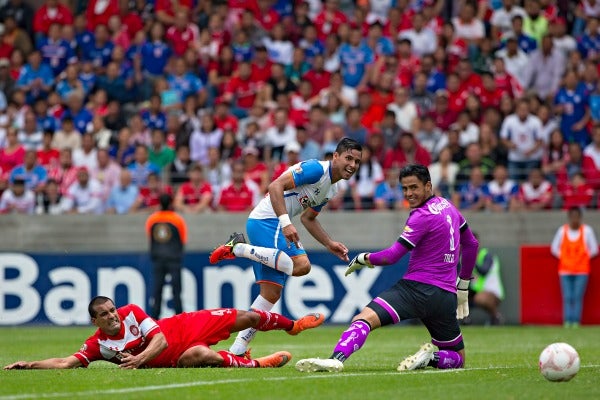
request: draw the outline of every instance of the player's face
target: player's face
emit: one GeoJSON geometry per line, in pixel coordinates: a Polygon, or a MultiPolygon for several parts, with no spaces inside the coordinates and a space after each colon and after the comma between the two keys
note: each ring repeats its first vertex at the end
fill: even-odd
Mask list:
{"type": "Polygon", "coordinates": [[[415,208],[419,207],[432,195],[432,191],[431,182],[424,184],[415,176],[408,176],[401,179],[401,184],[404,197],[408,202],[411,208],[415,208]]]}
{"type": "Polygon", "coordinates": [[[121,321],[116,308],[112,301],[107,301],[103,303],[95,306],[96,313],[96,317],[91,320],[93,324],[97,326],[100,330],[109,335],[115,335],[119,333],[121,326],[121,321]]]}
{"type": "Polygon", "coordinates": [[[361,160],[362,156],[361,152],[357,150],[347,150],[347,151],[340,153],[335,152],[333,156],[332,165],[332,181],[336,182],[342,179],[348,180],[352,177],[358,168],[361,160]]]}

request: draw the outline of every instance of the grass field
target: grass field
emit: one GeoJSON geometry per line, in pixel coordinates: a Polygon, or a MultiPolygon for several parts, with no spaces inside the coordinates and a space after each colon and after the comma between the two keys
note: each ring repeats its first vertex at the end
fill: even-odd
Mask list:
{"type": "MultiPolygon", "coordinates": [[[[585,327],[575,330],[566,330],[556,327],[465,327],[464,332],[467,348],[468,365],[465,370],[452,371],[424,370],[400,374],[394,370],[399,360],[415,350],[428,337],[424,328],[412,326],[383,328],[372,333],[364,348],[346,362],[345,372],[338,374],[301,374],[292,367],[296,360],[313,356],[327,357],[344,326],[327,326],[293,337],[277,332],[260,333],[252,344],[254,357],[278,350],[288,350],[295,356],[291,363],[280,369],[167,369],[122,371],[105,362],[94,363],[87,369],[55,371],[0,371],[0,400],[45,398],[84,399],[116,398],[121,399],[292,399],[296,400],[323,399],[496,399],[600,399],[600,327],[585,327]],[[546,381],[539,373],[537,363],[539,354],[546,344],[562,340],[573,345],[580,354],[582,367],[579,373],[570,383],[553,383],[546,381]]],[[[54,327],[0,328],[0,364],[4,365],[20,359],[30,360],[72,354],[93,331],[91,327],[62,328],[54,327]]],[[[216,346],[220,350],[227,347],[231,340],[216,346]]]]}

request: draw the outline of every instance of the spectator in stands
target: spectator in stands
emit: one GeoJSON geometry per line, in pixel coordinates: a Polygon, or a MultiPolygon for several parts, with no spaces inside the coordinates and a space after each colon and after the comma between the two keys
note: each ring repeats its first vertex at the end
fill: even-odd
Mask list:
{"type": "Polygon", "coordinates": [[[466,41],[471,46],[476,46],[485,35],[485,27],[482,21],[476,17],[476,11],[475,7],[472,3],[468,2],[463,5],[458,16],[452,19],[452,23],[456,31],[456,36],[466,41]]]}
{"type": "Polygon", "coordinates": [[[54,23],[62,25],[68,25],[73,23],[73,15],[70,9],[65,5],[56,0],[46,0],[42,6],[34,13],[33,24],[33,31],[36,35],[38,37],[47,35],[50,27],[54,23]]]}
{"type": "Polygon", "coordinates": [[[93,135],[91,133],[87,133],[82,136],[81,147],[77,148],[73,150],[73,163],[76,167],[85,166],[88,170],[92,170],[96,168],[97,164],[97,151],[93,135]]]}
{"type": "Polygon", "coordinates": [[[401,38],[406,38],[410,40],[413,54],[420,57],[426,54],[432,54],[438,46],[437,37],[434,31],[425,25],[425,20],[422,13],[415,13],[412,18],[412,28],[402,31],[399,36],[401,38]]]}
{"type": "Polygon", "coordinates": [[[33,150],[37,151],[42,149],[43,133],[37,123],[37,119],[35,115],[31,110],[25,113],[23,128],[18,132],[18,140],[23,146],[27,150],[33,150]]]}
{"type": "MultiPolygon", "coordinates": [[[[218,201],[217,196],[220,190],[225,183],[231,180],[231,168],[232,160],[228,160],[223,157],[221,152],[220,147],[210,147],[208,150],[208,155],[209,161],[205,168],[204,175],[208,183],[210,184],[214,194],[213,201],[218,201]]],[[[216,205],[216,203],[212,205],[216,205]]]]}
{"type": "Polygon", "coordinates": [[[360,165],[357,171],[348,183],[350,186],[350,193],[352,200],[352,209],[357,210],[370,210],[374,208],[374,196],[377,185],[385,180],[383,170],[377,159],[373,155],[372,151],[368,146],[364,146],[360,165]]]}
{"type": "Polygon", "coordinates": [[[68,107],[65,111],[62,118],[70,118],[72,119],[76,129],[83,135],[87,132],[88,126],[93,121],[93,115],[88,109],[84,108],[84,94],[77,90],[70,93],[66,101],[68,107]]]}
{"type": "Polygon", "coordinates": [[[487,194],[486,209],[496,212],[514,211],[519,208],[519,185],[513,180],[508,178],[508,172],[506,167],[502,165],[497,165],[493,171],[493,179],[487,183],[487,194]]]}
{"type": "Polygon", "coordinates": [[[177,103],[183,104],[183,103],[187,97],[194,96],[198,98],[198,104],[205,104],[207,94],[201,80],[193,73],[188,70],[184,58],[175,58],[173,62],[173,73],[167,75],[167,81],[170,89],[176,91],[178,98],[177,103]]]}
{"type": "Polygon", "coordinates": [[[9,188],[3,192],[0,198],[0,213],[5,214],[11,213],[20,214],[28,214],[30,215],[34,213],[35,203],[36,197],[33,191],[27,188],[24,180],[20,178],[12,180],[9,188]]]}
{"type": "Polygon", "coordinates": [[[459,165],[452,161],[452,155],[451,150],[447,147],[443,147],[439,153],[439,156],[436,162],[432,163],[428,168],[430,173],[432,188],[436,195],[451,200],[457,184],[457,175],[459,171],[459,165]]]}
{"type": "Polygon", "coordinates": [[[189,181],[182,184],[176,194],[174,201],[175,210],[180,212],[198,214],[210,209],[213,196],[213,192],[209,183],[205,181],[203,167],[199,164],[195,164],[190,168],[189,175],[189,181]]]}
{"type": "Polygon", "coordinates": [[[161,170],[165,168],[172,163],[175,158],[175,151],[171,148],[166,145],[165,140],[164,132],[159,129],[153,129],[152,134],[151,145],[149,149],[149,161],[155,165],[161,170]]]}
{"type": "Polygon", "coordinates": [[[351,138],[357,141],[362,144],[365,144],[368,132],[366,127],[362,124],[361,119],[361,110],[357,107],[350,107],[346,112],[346,122],[343,127],[343,133],[345,137],[351,138]]]}
{"type": "Polygon", "coordinates": [[[164,40],[164,28],[162,23],[157,21],[152,24],[150,31],[150,39],[142,45],[140,62],[144,73],[149,78],[153,79],[163,74],[168,61],[172,55],[173,51],[164,40]]]}
{"type": "Polygon", "coordinates": [[[158,210],[160,205],[160,196],[164,194],[173,195],[172,188],[170,185],[165,185],[157,174],[151,173],[148,177],[148,181],[147,185],[139,188],[139,193],[134,203],[131,208],[131,212],[153,212],[158,210]]]}
{"type": "Polygon", "coordinates": [[[288,38],[283,23],[276,23],[273,27],[268,36],[264,37],[262,42],[267,49],[269,56],[269,60],[274,63],[286,66],[291,64],[293,55],[294,45],[288,38]]]}
{"type": "Polygon", "coordinates": [[[172,47],[174,55],[179,57],[183,56],[186,51],[192,47],[199,37],[199,31],[197,25],[189,21],[188,13],[184,9],[180,9],[175,12],[174,20],[174,24],[167,29],[166,34],[166,39],[172,47]]]}
{"type": "Polygon", "coordinates": [[[577,42],[574,37],[568,34],[566,21],[564,17],[558,17],[550,21],[549,32],[553,38],[553,42],[554,46],[562,52],[565,57],[570,53],[577,50],[577,42]]]}
{"type": "Polygon", "coordinates": [[[6,130],[5,146],[0,149],[0,166],[3,171],[10,171],[15,167],[23,163],[26,150],[24,146],[19,142],[17,130],[13,127],[8,127],[6,130]]]}
{"type": "Polygon", "coordinates": [[[267,188],[269,181],[269,173],[267,165],[259,159],[259,150],[254,147],[245,147],[242,152],[242,158],[245,169],[245,179],[251,180],[258,185],[261,194],[266,194],[267,188]]]}
{"type": "Polygon", "coordinates": [[[47,170],[39,164],[37,158],[37,150],[26,150],[24,158],[23,164],[19,165],[12,169],[9,179],[11,183],[18,179],[24,180],[26,189],[34,191],[36,193],[42,192],[47,180],[47,170]]]}
{"type": "Polygon", "coordinates": [[[313,18],[313,20],[318,32],[318,38],[323,41],[328,37],[336,33],[341,25],[348,22],[348,18],[339,8],[339,0],[325,0],[323,9],[313,18]]]}
{"type": "Polygon", "coordinates": [[[553,202],[553,185],[548,180],[544,179],[544,175],[540,169],[532,169],[529,174],[528,180],[520,184],[519,191],[519,202],[521,207],[528,211],[538,211],[552,208],[553,202]]]}
{"type": "Polygon", "coordinates": [[[373,52],[366,44],[362,43],[362,34],[360,26],[351,28],[348,43],[342,43],[339,49],[339,53],[342,76],[345,84],[358,89],[365,87],[370,77],[371,69],[375,60],[373,52]]]}
{"type": "Polygon", "coordinates": [[[222,130],[217,128],[213,116],[207,113],[202,116],[200,126],[192,132],[189,143],[190,151],[190,157],[192,161],[204,165],[208,165],[208,149],[211,147],[219,147],[222,139],[223,134],[222,130]]]}
{"type": "Polygon", "coordinates": [[[231,181],[225,184],[221,190],[218,197],[217,208],[218,211],[234,212],[249,212],[258,201],[260,199],[259,188],[253,181],[244,178],[245,170],[243,163],[241,161],[233,162],[232,169],[231,181]]]}
{"type": "Polygon", "coordinates": [[[539,0],[525,0],[525,10],[527,15],[523,20],[523,32],[533,38],[539,43],[543,40],[544,35],[546,35],[548,31],[548,21],[542,13],[540,2],[539,0]]]}
{"type": "Polygon", "coordinates": [[[473,168],[479,168],[484,175],[486,181],[492,179],[492,173],[496,165],[492,160],[482,154],[482,150],[479,143],[470,143],[465,150],[465,158],[458,163],[458,172],[456,178],[457,184],[461,185],[469,180],[470,174],[473,168]]]}
{"type": "Polygon", "coordinates": [[[385,171],[385,180],[377,185],[373,198],[374,208],[377,210],[400,210],[405,209],[405,202],[401,186],[399,180],[399,168],[391,168],[385,171]]]}
{"type": "Polygon", "coordinates": [[[590,137],[587,126],[590,119],[589,100],[585,87],[579,84],[578,74],[574,70],[570,70],[565,73],[563,80],[564,84],[559,90],[554,99],[554,112],[560,116],[560,127],[566,142],[577,142],[584,148],[590,141],[590,137]]]}
{"type": "Polygon", "coordinates": [[[135,151],[135,145],[131,144],[131,132],[130,128],[126,127],[122,127],[119,131],[117,138],[117,142],[111,145],[109,152],[110,157],[116,161],[120,166],[126,166],[133,162],[135,151]]]}
{"type": "Polygon", "coordinates": [[[126,167],[131,171],[133,183],[139,186],[146,186],[149,173],[154,173],[160,175],[161,171],[160,168],[149,160],[149,151],[146,146],[139,144],[135,147],[134,161],[126,167]]]}
{"type": "Polygon", "coordinates": [[[34,11],[31,6],[22,0],[9,0],[0,9],[0,19],[6,22],[9,18],[13,19],[18,27],[30,35],[34,32],[33,28],[34,18],[34,11]]]}
{"type": "Polygon", "coordinates": [[[590,271],[590,259],[598,256],[598,245],[594,231],[590,226],[582,222],[582,210],[578,207],[570,207],[567,214],[568,223],[558,228],[551,245],[551,252],[559,261],[558,270],[563,301],[563,319],[565,328],[576,328],[580,325],[583,308],[583,300],[586,289],[590,271]]]}
{"type": "Polygon", "coordinates": [[[567,210],[574,207],[585,208],[591,207],[594,197],[594,191],[591,185],[586,180],[582,172],[575,172],[569,180],[569,181],[562,189],[559,194],[562,198],[562,208],[567,210]]]}
{"type": "Polygon", "coordinates": [[[527,15],[525,11],[515,0],[502,0],[502,7],[498,8],[494,10],[490,19],[491,31],[491,36],[494,41],[504,36],[504,34],[512,31],[512,20],[514,16],[519,15],[523,18],[527,15]]]}
{"type": "Polygon", "coordinates": [[[524,180],[531,169],[540,167],[543,154],[543,149],[544,143],[541,134],[541,123],[538,117],[530,113],[530,109],[529,100],[523,98],[518,100],[515,113],[508,116],[503,122],[500,134],[501,141],[509,149],[508,158],[508,166],[510,178],[518,181],[524,180]]]}
{"type": "Polygon", "coordinates": [[[253,77],[250,63],[246,62],[242,62],[238,64],[237,73],[230,79],[227,82],[224,89],[223,99],[232,102],[231,112],[238,118],[246,118],[250,109],[253,105],[256,98],[256,94],[263,84],[264,83],[258,81],[253,77]]]}
{"type": "Polygon", "coordinates": [[[288,143],[296,141],[296,128],[288,122],[288,118],[289,114],[287,110],[282,108],[275,109],[273,116],[273,126],[266,130],[264,140],[265,148],[265,152],[264,156],[265,160],[275,162],[284,160],[284,146],[288,143]]]}
{"type": "Polygon", "coordinates": [[[119,182],[119,178],[121,174],[121,166],[111,158],[107,149],[97,149],[97,165],[94,169],[90,170],[90,176],[101,184],[102,188],[102,198],[103,202],[106,202],[112,190],[119,182]]]}
{"type": "Polygon", "coordinates": [[[441,89],[435,92],[435,99],[434,106],[433,110],[429,112],[429,116],[434,120],[436,126],[437,126],[444,131],[448,131],[451,125],[456,121],[457,117],[457,113],[449,108],[449,92],[445,89],[441,89]]]}
{"type": "Polygon", "coordinates": [[[37,196],[37,200],[35,210],[35,214],[40,215],[46,214],[49,215],[59,215],[64,213],[61,201],[62,197],[59,187],[56,181],[49,179],[43,192],[41,196],[37,196]]]}
{"type": "Polygon", "coordinates": [[[437,159],[440,152],[447,144],[447,135],[436,126],[430,115],[425,115],[420,118],[419,129],[415,137],[422,147],[424,147],[430,154],[432,159],[437,159]]]}
{"type": "Polygon", "coordinates": [[[452,197],[452,201],[455,206],[461,210],[470,211],[480,211],[485,210],[488,196],[489,196],[487,184],[486,183],[481,169],[476,167],[471,170],[469,182],[458,186],[456,191],[452,197]]]}
{"type": "Polygon", "coordinates": [[[560,50],[554,48],[551,36],[547,35],[542,39],[540,48],[533,52],[525,69],[522,84],[525,90],[532,90],[542,99],[552,100],[559,87],[561,78],[565,69],[565,60],[560,50]]]}
{"type": "Polygon", "coordinates": [[[392,167],[396,167],[400,168],[406,164],[415,163],[427,166],[431,163],[431,157],[425,148],[419,145],[412,133],[403,131],[396,146],[387,152],[383,166],[385,170],[392,167]]]}
{"type": "Polygon", "coordinates": [[[47,169],[47,170],[53,166],[58,164],[59,155],[59,151],[51,146],[53,139],[53,130],[45,130],[43,133],[42,147],[37,153],[38,158],[40,165],[47,169]]]}
{"type": "Polygon", "coordinates": [[[66,194],[69,187],[75,182],[77,175],[77,168],[73,165],[72,158],[72,151],[69,147],[61,149],[59,156],[59,164],[48,169],[48,180],[51,180],[57,184],[59,189],[59,193],[62,195],[66,194]]]}
{"type": "Polygon", "coordinates": [[[592,130],[592,143],[586,146],[583,152],[583,158],[582,167],[584,175],[591,186],[595,189],[600,189],[600,125],[595,125],[592,130]]]}
{"type": "Polygon", "coordinates": [[[70,186],[62,200],[62,204],[63,210],[68,213],[81,214],[101,214],[104,209],[104,205],[102,201],[102,188],[100,184],[97,180],[90,178],[88,170],[85,166],[77,168],[77,180],[70,186]]]}
{"type": "Polygon", "coordinates": [[[130,213],[139,193],[139,189],[136,185],[132,183],[132,179],[131,172],[125,169],[120,171],[119,184],[113,187],[106,202],[106,212],[109,214],[125,214],[130,213]]]}
{"type": "Polygon", "coordinates": [[[311,159],[316,159],[320,158],[320,145],[313,140],[309,138],[305,126],[298,126],[296,129],[296,141],[300,148],[298,158],[299,156],[299,161],[305,161],[311,159]]]}
{"type": "Polygon", "coordinates": [[[190,158],[190,151],[188,146],[182,145],[177,148],[175,159],[171,165],[170,170],[170,182],[173,184],[179,184],[184,182],[188,180],[188,173],[190,168],[193,163],[190,158]]]}
{"type": "Polygon", "coordinates": [[[569,161],[569,152],[567,143],[565,143],[564,138],[560,129],[555,129],[550,133],[548,143],[544,152],[544,157],[542,161],[542,171],[547,179],[554,184],[558,184],[559,173],[563,173],[566,165],[569,161]]]}
{"type": "Polygon", "coordinates": [[[389,104],[387,108],[395,113],[396,117],[396,122],[402,131],[413,132],[416,126],[418,115],[418,110],[416,104],[409,98],[409,90],[405,87],[397,87],[394,92],[394,102],[389,104]]]}

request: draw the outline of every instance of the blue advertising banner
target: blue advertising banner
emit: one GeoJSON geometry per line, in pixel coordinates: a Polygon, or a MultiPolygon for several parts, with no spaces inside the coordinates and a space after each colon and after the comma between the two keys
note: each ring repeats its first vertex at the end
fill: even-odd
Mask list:
{"type": "MultiPolygon", "coordinates": [[[[101,295],[113,298],[118,306],[133,302],[148,308],[152,284],[152,265],[147,253],[50,254],[0,253],[0,326],[17,325],[33,323],[64,325],[89,324],[87,306],[92,296],[101,295]]],[[[274,310],[296,319],[310,312],[321,312],[333,323],[346,323],[376,295],[391,286],[405,273],[408,260],[407,256],[396,265],[383,268],[364,269],[345,278],[346,264],[327,252],[310,252],[309,256],[312,263],[312,271],[306,276],[288,278],[281,300],[274,310]]],[[[215,266],[208,263],[208,253],[199,252],[186,254],[182,279],[182,298],[185,311],[210,308],[229,307],[248,309],[258,292],[250,262],[244,259],[231,260],[215,266]]],[[[163,316],[172,315],[170,286],[166,285],[163,295],[163,316]]]]}

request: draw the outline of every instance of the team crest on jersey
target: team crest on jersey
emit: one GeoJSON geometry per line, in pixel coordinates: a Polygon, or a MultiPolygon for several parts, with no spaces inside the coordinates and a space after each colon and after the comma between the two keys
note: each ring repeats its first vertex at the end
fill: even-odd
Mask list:
{"type": "Polygon", "coordinates": [[[137,336],[139,335],[139,328],[137,326],[133,325],[129,327],[129,329],[132,335],[137,336]]]}
{"type": "Polygon", "coordinates": [[[412,233],[413,231],[412,227],[411,229],[407,224],[404,228],[404,232],[408,233],[412,233]]]}
{"type": "Polygon", "coordinates": [[[301,166],[299,166],[295,168],[294,171],[297,174],[301,174],[303,170],[301,166]]]}
{"type": "Polygon", "coordinates": [[[310,205],[310,200],[308,196],[303,196],[298,199],[299,202],[304,209],[308,208],[310,205]]]}
{"type": "Polygon", "coordinates": [[[168,242],[171,238],[172,234],[171,231],[167,225],[165,224],[160,223],[155,225],[152,231],[153,231],[153,237],[156,242],[160,242],[163,243],[168,242]]]}
{"type": "Polygon", "coordinates": [[[86,351],[88,347],[87,348],[87,344],[84,343],[81,347],[80,350],[80,352],[84,352],[86,351]]]}

